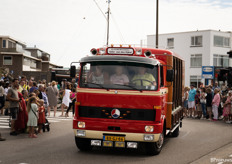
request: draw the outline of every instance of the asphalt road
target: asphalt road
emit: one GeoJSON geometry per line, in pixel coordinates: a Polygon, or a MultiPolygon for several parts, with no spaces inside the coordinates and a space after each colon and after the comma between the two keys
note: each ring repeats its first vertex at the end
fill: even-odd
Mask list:
{"type": "Polygon", "coordinates": [[[41,134],[35,139],[28,138],[28,134],[23,134],[16,136],[12,136],[8,135],[9,129],[0,128],[0,132],[8,140],[0,142],[0,164],[18,164],[22,163],[35,164],[63,164],[76,163],[81,164],[116,163],[125,164],[129,163],[158,164],[173,164],[202,163],[220,163],[212,160],[227,160],[227,163],[232,163],[232,124],[226,124],[222,122],[213,122],[205,120],[183,119],[183,129],[182,127],[178,138],[169,137],[165,139],[165,144],[161,153],[156,156],[147,156],[142,149],[140,150],[95,148],[89,152],[81,152],[75,147],[74,136],[72,128],[72,121],[70,118],[69,120],[57,118],[57,120],[52,122],[51,127],[51,131],[41,134]]]}

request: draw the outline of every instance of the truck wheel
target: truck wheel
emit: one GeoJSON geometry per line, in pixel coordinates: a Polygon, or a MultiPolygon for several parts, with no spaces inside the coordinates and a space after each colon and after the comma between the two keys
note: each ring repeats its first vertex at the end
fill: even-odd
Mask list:
{"type": "Polygon", "coordinates": [[[172,137],[178,137],[179,135],[179,125],[174,131],[172,134],[172,137]]]}
{"type": "Polygon", "coordinates": [[[147,155],[152,155],[150,156],[157,155],[161,152],[163,146],[164,140],[164,133],[163,131],[160,135],[159,140],[157,142],[153,143],[146,143],[146,151],[147,155]]]}
{"type": "Polygon", "coordinates": [[[92,146],[90,144],[90,140],[88,139],[83,138],[79,138],[75,137],[75,141],[77,148],[81,151],[88,151],[92,150],[92,146]]]}

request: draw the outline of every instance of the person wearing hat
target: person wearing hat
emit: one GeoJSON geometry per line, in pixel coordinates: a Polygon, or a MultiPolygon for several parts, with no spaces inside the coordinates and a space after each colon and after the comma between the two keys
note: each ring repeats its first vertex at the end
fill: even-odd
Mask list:
{"type": "Polygon", "coordinates": [[[188,106],[190,114],[190,117],[192,117],[192,113],[194,112],[195,114],[195,101],[196,89],[195,89],[193,84],[191,84],[189,92],[188,102],[188,106]]]}

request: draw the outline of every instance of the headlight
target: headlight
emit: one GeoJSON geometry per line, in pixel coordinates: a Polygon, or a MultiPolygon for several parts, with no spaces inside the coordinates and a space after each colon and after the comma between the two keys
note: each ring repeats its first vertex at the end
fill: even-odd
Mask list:
{"type": "Polygon", "coordinates": [[[145,132],[153,132],[154,130],[154,126],[145,126],[145,132]]]}
{"type": "Polygon", "coordinates": [[[85,122],[83,122],[79,121],[78,124],[78,128],[85,128],[85,122]]]}

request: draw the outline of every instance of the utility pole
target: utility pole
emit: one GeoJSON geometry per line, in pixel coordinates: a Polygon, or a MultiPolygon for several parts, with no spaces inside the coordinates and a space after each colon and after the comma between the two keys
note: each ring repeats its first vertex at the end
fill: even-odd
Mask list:
{"type": "Polygon", "coordinates": [[[110,10],[110,2],[112,1],[108,0],[108,5],[107,18],[107,42],[106,44],[108,47],[109,43],[109,24],[110,10]]]}
{"type": "Polygon", "coordinates": [[[159,25],[158,27],[159,21],[159,0],[156,0],[156,47],[157,49],[159,44],[158,41],[158,29],[159,25]]]}

